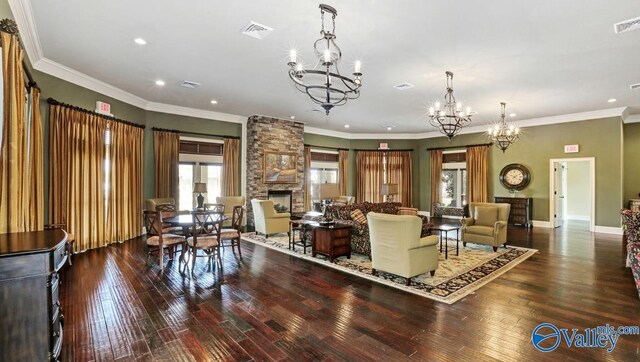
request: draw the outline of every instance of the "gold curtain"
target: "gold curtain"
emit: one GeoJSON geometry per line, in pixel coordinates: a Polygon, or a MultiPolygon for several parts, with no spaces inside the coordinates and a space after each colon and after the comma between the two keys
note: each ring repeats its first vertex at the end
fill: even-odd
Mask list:
{"type": "Polygon", "coordinates": [[[339,176],[339,186],[340,194],[344,196],[348,196],[349,194],[347,190],[348,178],[348,160],[349,150],[339,150],[339,172],[338,170],[339,176]]]}
{"type": "Polygon", "coordinates": [[[67,230],[75,236],[74,250],[78,252],[106,245],[105,182],[105,160],[106,152],[105,137],[108,121],[104,118],[97,115],[58,105],[51,105],[49,117],[49,141],[50,149],[49,216],[51,224],[66,223],[67,230]]]}
{"type": "Polygon", "coordinates": [[[30,140],[29,151],[30,158],[29,167],[30,171],[29,186],[29,195],[28,200],[29,204],[28,211],[29,215],[25,216],[28,223],[27,231],[43,230],[44,226],[44,209],[43,172],[44,168],[43,163],[43,128],[40,107],[40,90],[36,87],[31,87],[31,108],[30,140]]]}
{"type": "Polygon", "coordinates": [[[153,130],[153,135],[155,187],[155,197],[160,198],[178,198],[178,184],[179,148],[180,146],[179,133],[175,132],[153,130]]]}
{"type": "Polygon", "coordinates": [[[110,161],[110,168],[109,177],[110,185],[108,193],[107,212],[106,242],[124,241],[141,235],[142,231],[142,179],[143,157],[143,144],[144,132],[142,128],[118,122],[111,122],[109,126],[110,132],[110,145],[107,149],[108,157],[110,161]]]}
{"type": "Polygon", "coordinates": [[[383,178],[383,152],[375,151],[357,151],[356,155],[357,175],[357,201],[362,202],[367,201],[376,203],[378,202],[382,202],[381,189],[383,178]]]}
{"type": "Polygon", "coordinates": [[[239,154],[239,146],[240,140],[233,138],[224,138],[223,155],[222,182],[222,196],[235,196],[239,195],[238,191],[239,179],[240,179],[238,170],[239,160],[238,162],[239,154]]]}
{"type": "Polygon", "coordinates": [[[0,153],[0,233],[19,232],[25,231],[27,225],[29,180],[28,176],[27,159],[26,100],[26,92],[24,79],[23,60],[24,54],[17,35],[1,32],[0,38],[2,46],[3,96],[3,110],[2,135],[0,153]]]}
{"type": "Polygon", "coordinates": [[[395,202],[401,202],[403,206],[412,206],[412,167],[413,161],[412,159],[413,151],[388,151],[386,154],[387,168],[386,166],[387,176],[387,182],[390,184],[398,184],[398,193],[395,197],[395,202]]]}
{"type": "Polygon", "coordinates": [[[435,211],[434,207],[434,203],[438,202],[437,203],[441,202],[441,198],[442,166],[442,150],[430,150],[430,166],[431,188],[431,196],[430,215],[433,217],[435,211]]]}
{"type": "Polygon", "coordinates": [[[304,150],[304,209],[306,211],[311,211],[311,148],[305,145],[304,150]]]}
{"type": "Polygon", "coordinates": [[[480,146],[468,147],[466,154],[467,184],[468,202],[488,202],[488,146],[484,145],[480,146]]]}

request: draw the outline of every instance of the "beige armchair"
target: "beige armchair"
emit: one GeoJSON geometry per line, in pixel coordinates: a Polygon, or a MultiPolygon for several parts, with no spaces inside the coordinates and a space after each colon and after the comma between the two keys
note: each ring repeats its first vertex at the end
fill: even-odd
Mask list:
{"type": "MultiPolygon", "coordinates": [[[[233,211],[235,206],[245,206],[245,200],[246,200],[244,196],[221,196],[216,198],[216,203],[224,205],[224,214],[228,219],[223,223],[223,227],[229,227],[232,225],[232,221],[233,211]]],[[[246,221],[243,217],[242,226],[246,226],[246,221]]]]}
{"type": "Polygon", "coordinates": [[[510,209],[510,204],[504,203],[487,203],[471,202],[469,205],[469,214],[471,217],[462,219],[461,239],[464,246],[468,242],[470,242],[492,246],[495,252],[500,244],[506,246],[507,238],[507,225],[510,209]]]}
{"type": "Polygon", "coordinates": [[[274,204],[272,200],[264,200],[252,199],[251,201],[252,205],[255,229],[256,233],[264,233],[268,238],[269,234],[280,233],[289,233],[289,227],[290,213],[277,213],[274,208],[274,204]]]}
{"type": "Polygon", "coordinates": [[[154,211],[156,210],[156,206],[161,205],[176,205],[175,199],[173,198],[151,198],[153,199],[149,199],[145,200],[145,209],[149,211],[154,211]]]}
{"type": "Polygon", "coordinates": [[[418,216],[384,214],[380,213],[368,212],[367,217],[369,227],[371,247],[372,272],[375,276],[376,271],[380,270],[401,276],[406,278],[406,285],[410,284],[411,277],[428,272],[433,276],[438,266],[439,255],[438,250],[438,236],[432,235],[421,238],[422,221],[418,216]]]}
{"type": "Polygon", "coordinates": [[[355,197],[353,196],[339,196],[333,200],[334,205],[335,204],[338,204],[349,205],[354,203],[355,201],[355,197]]]}

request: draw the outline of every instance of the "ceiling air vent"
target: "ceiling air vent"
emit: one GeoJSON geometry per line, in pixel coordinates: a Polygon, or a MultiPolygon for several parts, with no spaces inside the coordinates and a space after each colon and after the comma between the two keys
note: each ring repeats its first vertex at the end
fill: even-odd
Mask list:
{"type": "Polygon", "coordinates": [[[406,82],[393,86],[395,89],[401,90],[405,90],[416,87],[412,84],[407,82],[406,82]]]}
{"type": "Polygon", "coordinates": [[[636,83],[638,84],[631,84],[630,87],[631,90],[640,89],[640,83],[636,83]]]}
{"type": "Polygon", "coordinates": [[[258,39],[263,39],[271,33],[274,29],[265,25],[263,25],[253,21],[251,21],[248,25],[244,27],[241,31],[242,34],[258,39]]]}
{"type": "Polygon", "coordinates": [[[634,30],[640,29],[640,17],[639,17],[627,20],[614,24],[614,30],[616,34],[617,34],[634,30]]]}
{"type": "Polygon", "coordinates": [[[181,83],[181,86],[187,88],[194,89],[200,86],[202,84],[197,82],[189,81],[186,80],[181,83]]]}

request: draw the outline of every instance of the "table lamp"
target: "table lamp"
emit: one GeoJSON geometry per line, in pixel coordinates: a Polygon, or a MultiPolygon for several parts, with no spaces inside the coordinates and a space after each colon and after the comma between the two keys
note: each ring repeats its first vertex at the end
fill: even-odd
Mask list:
{"type": "Polygon", "coordinates": [[[200,193],[197,197],[197,208],[199,209],[203,209],[204,207],[204,197],[201,193],[207,193],[207,184],[205,183],[195,183],[194,186],[193,193],[200,193]]]}
{"type": "Polygon", "coordinates": [[[399,189],[398,184],[392,183],[388,184],[383,184],[381,190],[381,194],[386,197],[386,201],[389,202],[393,202],[394,200],[394,195],[398,195],[399,189]]]}

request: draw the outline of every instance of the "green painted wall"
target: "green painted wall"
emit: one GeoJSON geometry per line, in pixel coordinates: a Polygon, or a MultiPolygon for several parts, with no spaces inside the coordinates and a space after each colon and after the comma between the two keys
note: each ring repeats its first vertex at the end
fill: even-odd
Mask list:
{"type": "Polygon", "coordinates": [[[624,206],[628,207],[627,203],[629,199],[638,199],[640,191],[640,171],[638,155],[640,155],[640,123],[624,124],[624,183],[623,198],[624,206]]]}
{"type": "MultiPolygon", "coordinates": [[[[619,210],[622,204],[622,121],[620,117],[524,128],[521,138],[504,153],[495,146],[491,147],[489,158],[489,197],[498,196],[509,196],[508,192],[499,182],[499,173],[504,166],[511,163],[521,163],[528,167],[533,175],[530,185],[517,196],[533,198],[533,220],[549,221],[549,178],[550,158],[572,158],[595,157],[596,171],[596,226],[620,227],[619,210]],[[565,154],[563,146],[568,144],[580,144],[580,153],[565,154]]],[[[462,145],[488,142],[483,134],[457,135],[450,145],[462,145]]],[[[425,151],[421,161],[426,175],[421,186],[423,190],[429,190],[429,158],[425,151]]],[[[423,140],[425,147],[435,147],[448,146],[445,138],[435,139],[423,140]]],[[[426,203],[422,204],[421,209],[426,210],[430,202],[430,194],[425,192],[426,203]]]]}

